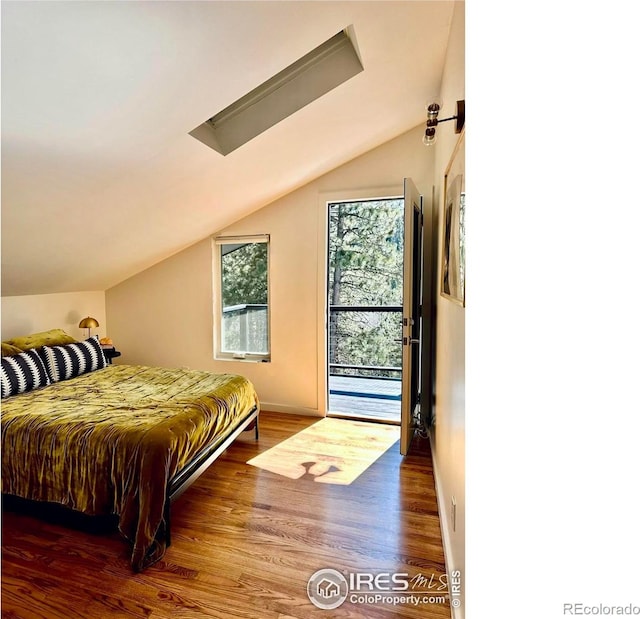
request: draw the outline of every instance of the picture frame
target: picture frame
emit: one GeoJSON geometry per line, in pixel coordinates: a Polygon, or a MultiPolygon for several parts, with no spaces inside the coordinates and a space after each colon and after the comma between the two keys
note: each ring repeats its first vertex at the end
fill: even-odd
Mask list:
{"type": "Polygon", "coordinates": [[[463,307],[465,306],[466,269],[465,232],[465,133],[463,128],[444,175],[444,197],[442,231],[442,246],[440,288],[440,295],[463,307]]]}

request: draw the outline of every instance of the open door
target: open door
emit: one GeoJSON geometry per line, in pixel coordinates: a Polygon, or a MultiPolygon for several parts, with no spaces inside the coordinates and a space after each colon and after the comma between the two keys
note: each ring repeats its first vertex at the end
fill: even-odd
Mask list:
{"type": "Polygon", "coordinates": [[[420,312],[422,296],[422,198],[411,179],[404,178],[404,218],[403,301],[402,336],[402,382],[401,405],[401,430],[400,451],[403,456],[407,454],[415,431],[418,425],[415,421],[419,413],[420,397],[420,387],[421,327],[420,312]]]}

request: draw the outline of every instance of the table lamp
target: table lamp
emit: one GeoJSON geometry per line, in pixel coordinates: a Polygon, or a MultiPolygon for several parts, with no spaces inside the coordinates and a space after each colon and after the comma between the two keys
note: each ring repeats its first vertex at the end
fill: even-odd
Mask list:
{"type": "Polygon", "coordinates": [[[88,329],[88,334],[87,338],[91,337],[91,329],[94,328],[99,327],[98,321],[94,318],[88,316],[81,320],[79,324],[79,328],[84,328],[88,329]]]}

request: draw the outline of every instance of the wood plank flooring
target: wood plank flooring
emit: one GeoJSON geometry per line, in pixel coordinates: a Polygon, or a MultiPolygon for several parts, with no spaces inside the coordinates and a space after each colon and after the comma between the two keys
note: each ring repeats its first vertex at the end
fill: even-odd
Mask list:
{"type": "MultiPolygon", "coordinates": [[[[307,599],[307,580],[319,568],[333,568],[340,572],[402,572],[438,582],[445,570],[430,454],[400,457],[397,444],[390,448],[350,485],[317,483],[308,475],[293,479],[246,464],[252,458],[318,421],[314,418],[262,412],[258,443],[251,432],[237,441],[172,507],[172,543],[162,561],[140,574],[130,572],[128,547],[116,531],[93,532],[4,507],[2,517],[2,617],[9,619],[100,619],[104,617],[145,617],[151,619],[196,618],[301,619],[318,617],[381,618],[401,617],[450,618],[449,602],[420,604],[360,603],[347,600],[333,611],[318,609],[307,599]]],[[[440,595],[446,592],[422,585],[418,593],[440,595]]]]}

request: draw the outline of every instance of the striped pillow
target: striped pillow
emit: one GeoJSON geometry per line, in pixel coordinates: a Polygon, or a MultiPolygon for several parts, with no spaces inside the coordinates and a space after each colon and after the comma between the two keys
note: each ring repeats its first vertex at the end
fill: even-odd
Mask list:
{"type": "Polygon", "coordinates": [[[1,363],[0,383],[1,385],[1,397],[4,398],[21,393],[49,385],[50,380],[42,360],[35,350],[29,350],[19,354],[10,356],[3,357],[1,363]]]}
{"type": "Polygon", "coordinates": [[[99,342],[98,336],[94,336],[84,341],[71,344],[50,347],[46,346],[42,347],[41,352],[48,373],[53,383],[106,367],[107,362],[99,342]]]}

